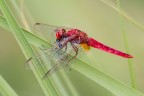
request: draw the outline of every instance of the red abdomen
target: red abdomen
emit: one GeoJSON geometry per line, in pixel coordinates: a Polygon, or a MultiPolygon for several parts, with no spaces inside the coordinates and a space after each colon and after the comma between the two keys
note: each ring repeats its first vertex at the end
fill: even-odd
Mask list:
{"type": "Polygon", "coordinates": [[[115,49],[107,46],[99,42],[92,38],[89,38],[88,43],[89,46],[100,49],[101,50],[114,54],[125,58],[132,58],[134,57],[128,54],[115,49]]]}

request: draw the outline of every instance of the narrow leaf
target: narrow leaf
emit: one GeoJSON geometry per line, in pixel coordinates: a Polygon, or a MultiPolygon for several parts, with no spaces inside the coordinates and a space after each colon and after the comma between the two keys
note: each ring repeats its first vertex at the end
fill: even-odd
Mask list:
{"type": "Polygon", "coordinates": [[[8,83],[4,80],[4,79],[0,74],[0,96],[18,96],[8,83]]]}

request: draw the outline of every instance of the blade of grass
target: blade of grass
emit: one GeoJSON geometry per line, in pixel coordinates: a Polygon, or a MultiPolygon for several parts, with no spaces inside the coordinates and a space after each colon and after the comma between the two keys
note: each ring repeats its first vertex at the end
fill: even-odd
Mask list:
{"type": "MultiPolygon", "coordinates": [[[[25,56],[25,57],[30,58],[30,57],[35,55],[30,45],[25,37],[24,33],[23,32],[19,26],[18,25],[11,13],[5,1],[6,0],[0,0],[0,7],[2,12],[5,17],[8,24],[11,30],[17,41],[23,52],[25,56]]],[[[43,80],[41,79],[43,75],[45,72],[43,68],[42,67],[37,68],[37,66],[33,65],[34,64],[36,64],[36,62],[39,62],[38,59],[34,59],[32,62],[34,63],[32,64],[31,63],[31,68],[33,71],[35,75],[43,90],[46,95],[46,96],[55,95],[53,96],[58,96],[58,93],[56,89],[51,82],[51,80],[49,79],[43,80]]]]}
{"type": "Polygon", "coordinates": [[[11,87],[4,79],[0,74],[0,96],[18,96],[16,93],[11,87]]]}
{"type": "Polygon", "coordinates": [[[109,0],[100,0],[100,1],[109,6],[118,12],[124,17],[132,23],[143,31],[144,31],[144,26],[132,17],[129,15],[123,10],[122,9],[120,10],[116,4],[109,0]]]}
{"type": "Polygon", "coordinates": [[[77,64],[73,64],[71,67],[77,71],[84,75],[90,79],[94,81],[108,90],[117,96],[144,96],[144,94],[143,94],[140,92],[136,90],[135,89],[128,86],[120,81],[113,78],[94,68],[77,59],[77,61],[76,59],[77,64]]]}
{"type": "MultiPolygon", "coordinates": [[[[121,23],[120,21],[121,25],[121,31],[123,36],[125,48],[127,53],[129,53],[128,43],[127,36],[125,30],[125,24],[124,26],[125,22],[124,19],[120,13],[120,19],[121,23]]],[[[129,73],[130,74],[131,86],[136,89],[136,79],[134,69],[134,67],[132,63],[131,59],[128,59],[129,73]]],[[[119,8],[119,10],[123,10],[122,9],[120,5],[120,0],[116,0],[117,4],[119,8]]]]}
{"type": "MultiPolygon", "coordinates": [[[[77,59],[76,60],[77,64],[71,64],[73,65],[71,67],[75,70],[79,72],[88,78],[94,81],[108,90],[117,96],[144,96],[144,94],[143,94],[140,92],[132,88],[121,82],[120,81],[113,78],[112,78],[104,73],[96,69],[81,61],[77,59]]],[[[40,40],[42,39],[39,38],[37,36],[36,38],[34,34],[34,36],[35,40],[36,40],[36,39],[41,41],[42,42],[45,42],[40,40]]],[[[27,34],[28,36],[27,31],[23,31],[28,38],[31,39],[29,35],[28,37],[27,34]]],[[[42,43],[47,45],[45,46],[51,46],[48,42],[47,44],[45,43],[42,43]]],[[[32,40],[34,39],[30,40],[32,44],[34,42],[36,42],[32,40]]],[[[0,24],[2,24],[5,22],[1,22],[0,24]]],[[[8,27],[9,26],[5,27],[8,28],[8,27]]],[[[32,35],[33,35],[33,34],[29,34],[32,35]]]]}

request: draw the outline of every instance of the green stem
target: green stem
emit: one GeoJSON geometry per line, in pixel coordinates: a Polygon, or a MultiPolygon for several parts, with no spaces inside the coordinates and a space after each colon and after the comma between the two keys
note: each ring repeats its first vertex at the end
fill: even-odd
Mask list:
{"type": "MultiPolygon", "coordinates": [[[[136,80],[135,76],[134,67],[132,63],[131,59],[128,59],[129,71],[131,83],[131,86],[136,89],[136,80]]],[[[128,43],[127,36],[125,30],[125,25],[124,27],[125,22],[124,19],[120,13],[121,24],[121,28],[122,30],[121,31],[123,36],[125,48],[127,53],[129,53],[128,43]]],[[[115,0],[117,1],[117,4],[119,8],[119,10],[123,10],[122,9],[120,5],[120,1],[119,0],[115,0]]]]}
{"type": "Polygon", "coordinates": [[[132,17],[130,15],[129,17],[129,13],[128,15],[124,10],[121,9],[121,10],[116,6],[117,5],[112,2],[113,1],[107,0],[99,0],[102,2],[116,10],[118,12],[124,17],[128,20],[139,28],[143,31],[144,31],[144,26],[132,17]]]}

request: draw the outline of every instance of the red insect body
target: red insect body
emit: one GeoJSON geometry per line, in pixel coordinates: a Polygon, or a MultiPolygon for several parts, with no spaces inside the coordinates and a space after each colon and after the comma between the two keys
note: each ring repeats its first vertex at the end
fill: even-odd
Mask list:
{"type": "MultiPolygon", "coordinates": [[[[39,32],[39,33],[41,37],[41,33],[44,28],[47,35],[47,32],[57,32],[55,33],[56,39],[56,44],[59,46],[53,46],[52,48],[52,52],[51,51],[49,52],[50,54],[52,53],[52,54],[52,55],[50,55],[52,59],[50,61],[51,63],[55,63],[56,62],[56,63],[45,75],[44,77],[48,75],[46,74],[51,74],[53,71],[58,70],[59,70],[59,66],[62,64],[58,61],[63,62],[67,64],[64,66],[68,66],[69,62],[75,58],[78,54],[78,51],[79,53],[77,46],[73,43],[80,44],[81,47],[86,51],[87,51],[91,48],[89,47],[93,47],[104,51],[107,52],[120,56],[126,58],[132,58],[134,57],[128,54],[115,49],[107,46],[99,42],[92,38],[88,37],[88,35],[84,32],[78,29],[69,28],[61,27],[54,26],[40,23],[36,23],[35,28],[40,31],[36,31],[39,32]],[[64,54],[66,52],[67,48],[67,43],[70,42],[72,48],[74,49],[75,53],[74,55],[73,52],[73,51],[71,52],[73,53],[64,54]],[[59,50],[57,47],[61,48],[65,48],[63,52],[60,52],[63,50],[59,50]],[[54,61],[55,57],[52,56],[54,56],[58,56],[56,55],[57,53],[59,58],[56,57],[56,60],[56,61],[54,61]],[[70,54],[72,54],[73,57],[71,58],[70,54]],[[66,59],[65,56],[68,56],[66,59]],[[60,54],[63,56],[59,56],[60,54]],[[53,55],[53,52],[55,54],[53,55]]],[[[46,35],[42,35],[42,36],[47,38],[47,36],[46,35]]],[[[29,61],[33,58],[31,58],[27,61],[29,61]]],[[[47,39],[50,40],[50,39],[51,38],[47,39]]]]}
{"type": "Polygon", "coordinates": [[[111,53],[116,55],[121,56],[125,58],[132,58],[134,57],[126,53],[120,51],[113,48],[111,48],[99,42],[92,38],[89,38],[88,43],[89,46],[100,49],[101,50],[111,53]]]}
{"type": "Polygon", "coordinates": [[[122,57],[127,58],[132,58],[134,57],[128,54],[115,49],[105,45],[99,42],[92,38],[89,38],[86,33],[81,31],[77,29],[73,29],[71,30],[70,30],[66,33],[69,38],[69,41],[80,44],[87,44],[89,46],[102,50],[106,52],[108,52],[122,57]]]}

